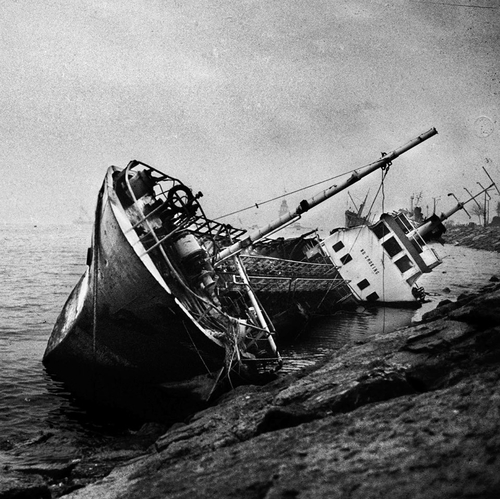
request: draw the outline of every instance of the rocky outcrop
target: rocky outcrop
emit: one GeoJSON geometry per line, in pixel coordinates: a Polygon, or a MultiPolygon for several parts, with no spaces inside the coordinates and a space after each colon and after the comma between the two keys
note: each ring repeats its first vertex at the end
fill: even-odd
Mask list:
{"type": "Polygon", "coordinates": [[[446,243],[460,245],[476,249],[500,252],[500,226],[495,226],[483,227],[473,224],[467,225],[459,225],[447,226],[447,230],[443,236],[446,243]]]}
{"type": "Polygon", "coordinates": [[[148,422],[141,430],[129,435],[116,436],[111,443],[103,441],[103,446],[91,447],[68,437],[61,431],[48,432],[8,449],[0,450],[0,499],[50,499],[61,496],[99,479],[108,474],[116,467],[136,457],[144,455],[146,451],[166,429],[164,426],[148,422]]]}
{"type": "Polygon", "coordinates": [[[130,455],[116,454],[115,468],[109,473],[113,457],[108,449],[106,456],[96,454],[64,471],[66,475],[37,483],[56,496],[67,492],[70,499],[185,498],[292,498],[296,497],[361,498],[423,498],[500,497],[500,317],[500,284],[493,282],[479,293],[463,295],[455,302],[448,301],[425,315],[418,324],[343,348],[319,365],[296,374],[285,376],[263,387],[245,386],[225,395],[213,406],[193,416],[188,422],[175,425],[165,432],[146,450],[137,448],[130,455]],[[101,472],[83,479],[85,468],[91,468],[94,462],[101,472]]]}

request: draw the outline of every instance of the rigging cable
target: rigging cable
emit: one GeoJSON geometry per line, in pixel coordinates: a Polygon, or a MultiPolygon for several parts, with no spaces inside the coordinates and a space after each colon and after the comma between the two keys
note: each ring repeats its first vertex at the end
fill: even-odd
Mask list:
{"type": "MultiPolygon", "coordinates": [[[[385,177],[388,170],[390,166],[390,162],[387,166],[382,168],[382,178],[380,187],[382,195],[381,200],[382,200],[381,205],[382,213],[386,212],[385,211],[385,177]]],[[[382,247],[382,288],[383,298],[385,302],[385,252],[382,247]]],[[[382,311],[383,315],[382,326],[382,334],[386,333],[385,332],[386,324],[386,308],[387,307],[383,306],[382,311]]]]}
{"type": "Polygon", "coordinates": [[[309,185],[281,195],[272,198],[258,203],[257,202],[252,205],[218,217],[213,220],[219,220],[254,208],[258,208],[263,205],[277,200],[282,198],[305,190],[327,182],[329,182],[345,175],[358,171],[363,168],[365,168],[370,165],[366,165],[360,168],[356,168],[329,178],[309,185]]]}
{"type": "MultiPolygon", "coordinates": [[[[389,171],[390,163],[386,167],[382,168],[382,179],[377,191],[366,216],[367,220],[369,220],[371,212],[381,190],[383,191],[384,181],[389,171]]],[[[357,241],[361,233],[359,230],[357,235],[349,249],[349,254],[357,242],[357,241]]],[[[384,199],[382,199],[381,208],[383,214],[384,210],[384,199]]]]}

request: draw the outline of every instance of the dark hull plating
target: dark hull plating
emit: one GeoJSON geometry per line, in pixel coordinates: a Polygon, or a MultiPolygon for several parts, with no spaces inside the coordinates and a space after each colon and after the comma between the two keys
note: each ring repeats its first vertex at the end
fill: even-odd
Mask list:
{"type": "Polygon", "coordinates": [[[71,294],[57,320],[42,361],[49,372],[67,382],[74,391],[85,399],[110,399],[111,390],[115,396],[120,390],[132,403],[143,390],[154,390],[155,396],[166,395],[178,400],[190,398],[195,401],[204,401],[214,382],[214,374],[223,365],[225,352],[223,347],[207,336],[183,308],[169,291],[164,288],[138,256],[123,232],[116,218],[108,192],[105,187],[100,195],[97,210],[91,263],[71,294]]]}

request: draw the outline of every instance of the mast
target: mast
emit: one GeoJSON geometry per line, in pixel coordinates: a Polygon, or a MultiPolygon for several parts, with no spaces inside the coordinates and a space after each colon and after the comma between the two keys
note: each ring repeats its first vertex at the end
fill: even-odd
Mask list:
{"type": "MultiPolygon", "coordinates": [[[[476,198],[484,193],[486,195],[490,189],[495,188],[500,195],[500,192],[496,184],[492,179],[486,170],[485,171],[492,183],[488,187],[484,188],[474,196],[466,189],[468,193],[471,197],[463,202],[458,202],[453,208],[437,217],[438,216],[433,216],[425,223],[416,229],[415,229],[414,233],[418,234],[419,236],[424,237],[432,232],[455,213],[462,209],[468,214],[465,205],[474,200],[477,204],[476,198]]],[[[448,196],[454,196],[451,192],[448,196]]]]}
{"type": "Polygon", "coordinates": [[[362,213],[366,204],[367,198],[368,198],[369,190],[366,194],[364,201],[362,203],[359,208],[358,215],[360,218],[362,215],[362,213]]]}
{"type": "Polygon", "coordinates": [[[408,142],[404,145],[387,154],[383,155],[380,159],[368,165],[363,172],[354,171],[352,175],[344,182],[338,185],[334,185],[326,189],[307,200],[302,200],[296,209],[282,215],[277,219],[261,229],[249,233],[246,238],[231,245],[220,252],[216,257],[216,261],[220,261],[241,251],[267,235],[295,220],[299,219],[302,214],[352,185],[376,170],[388,166],[395,158],[438,133],[435,127],[431,129],[408,142]]]}
{"type": "Polygon", "coordinates": [[[348,191],[348,195],[352,202],[354,207],[354,210],[358,212],[358,216],[359,215],[358,208],[352,197],[348,191]]]}

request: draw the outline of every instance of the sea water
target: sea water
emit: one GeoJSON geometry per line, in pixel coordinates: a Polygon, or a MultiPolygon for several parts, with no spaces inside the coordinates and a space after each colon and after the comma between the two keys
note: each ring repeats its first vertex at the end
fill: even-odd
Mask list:
{"type": "Polygon", "coordinates": [[[49,428],[76,429],[74,414],[82,411],[72,403],[70,394],[64,391],[61,384],[53,381],[45,372],[41,361],[53,325],[68,295],[85,268],[86,249],[90,242],[91,226],[61,226],[51,225],[39,226],[32,224],[1,225],[0,263],[1,280],[0,293],[0,450],[14,446],[34,438],[49,428]]]}
{"type": "Polygon", "coordinates": [[[372,335],[391,332],[401,327],[407,326],[421,319],[424,313],[435,308],[440,301],[448,299],[454,301],[463,293],[474,292],[487,285],[494,274],[500,279],[500,253],[477,250],[469,248],[435,243],[430,245],[436,252],[442,261],[433,271],[420,277],[417,284],[426,290],[426,301],[419,309],[382,307],[376,308],[367,308],[360,306],[354,311],[338,311],[333,316],[320,319],[302,333],[302,338],[291,345],[285,345],[279,350],[288,361],[283,370],[293,371],[300,367],[306,367],[322,359],[332,351],[340,348],[345,345],[367,340],[372,335]]]}
{"type": "MultiPolygon", "coordinates": [[[[62,225],[6,224],[1,227],[0,259],[1,263],[0,314],[0,454],[37,438],[47,432],[70,435],[73,440],[86,440],[113,434],[116,430],[111,422],[103,422],[80,407],[59,381],[55,381],[46,374],[42,364],[43,354],[54,323],[70,292],[83,272],[92,229],[90,225],[62,225]]],[[[418,311],[386,308],[369,310],[361,307],[356,311],[340,313],[317,322],[292,345],[283,346],[282,352],[285,359],[285,371],[293,370],[315,362],[344,345],[358,341],[378,332],[389,331],[407,325],[424,311],[435,306],[438,301],[446,298],[455,299],[460,293],[476,290],[487,284],[492,274],[500,275],[500,254],[458,247],[437,245],[436,250],[443,259],[443,264],[419,281],[430,295],[431,302],[418,311]]]]}

